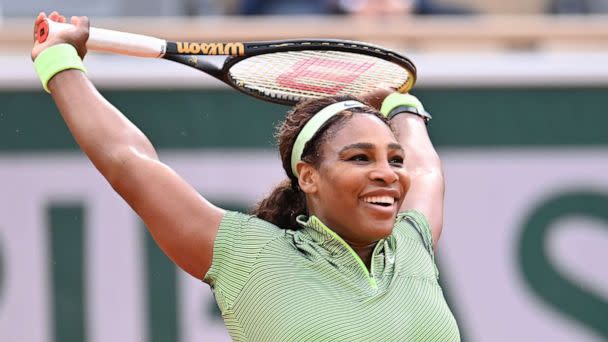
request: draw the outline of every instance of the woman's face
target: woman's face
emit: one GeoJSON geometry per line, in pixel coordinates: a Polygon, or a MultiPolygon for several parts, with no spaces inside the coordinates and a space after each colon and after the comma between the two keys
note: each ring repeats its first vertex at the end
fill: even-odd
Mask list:
{"type": "Polygon", "coordinates": [[[353,246],[366,246],[387,236],[392,232],[395,218],[410,184],[410,180],[403,163],[405,157],[404,152],[388,126],[378,118],[370,114],[354,114],[336,133],[321,145],[321,165],[314,172],[315,192],[309,195],[311,214],[315,215],[330,228],[353,246]]]}

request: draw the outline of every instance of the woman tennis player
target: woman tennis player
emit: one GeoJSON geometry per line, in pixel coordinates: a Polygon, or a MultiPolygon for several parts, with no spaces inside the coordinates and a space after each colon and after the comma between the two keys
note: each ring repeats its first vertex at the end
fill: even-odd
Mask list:
{"type": "MultiPolygon", "coordinates": [[[[434,249],[440,236],[443,218],[444,183],[440,161],[427,134],[425,123],[431,118],[414,96],[381,90],[358,99],[354,97],[324,98],[298,104],[288,114],[278,133],[279,152],[287,179],[258,204],[252,215],[222,210],[209,202],[159,159],[151,143],[137,127],[100,95],[81,69],[81,59],[85,57],[88,32],[88,18],[76,17],[71,19],[75,27],[55,35],[42,44],[35,42],[31,55],[37,64],[57,71],[42,79],[76,141],[102,175],[143,220],[160,247],[182,269],[211,286],[230,335],[236,341],[459,341],[458,327],[442,293],[434,260],[434,249]]],[[[65,21],[58,13],[51,13],[50,20],[65,21]]],[[[247,166],[235,161],[235,166],[247,173],[247,166]]],[[[41,13],[37,19],[38,24],[47,17],[41,13]]]]}

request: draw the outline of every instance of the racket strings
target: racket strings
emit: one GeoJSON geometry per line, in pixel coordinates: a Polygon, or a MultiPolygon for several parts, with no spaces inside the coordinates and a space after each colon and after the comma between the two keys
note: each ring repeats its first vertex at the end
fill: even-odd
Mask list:
{"type": "Polygon", "coordinates": [[[399,88],[409,80],[409,74],[407,70],[398,65],[379,58],[350,52],[332,51],[298,51],[296,52],[282,52],[267,54],[251,57],[237,63],[230,68],[230,75],[232,80],[237,86],[275,98],[297,101],[306,98],[350,94],[358,94],[373,90],[381,86],[399,88]]]}

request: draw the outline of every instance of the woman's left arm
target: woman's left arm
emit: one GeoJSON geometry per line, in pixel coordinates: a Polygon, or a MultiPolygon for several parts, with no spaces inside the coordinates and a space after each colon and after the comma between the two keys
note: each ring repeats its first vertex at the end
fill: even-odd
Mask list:
{"type": "Polygon", "coordinates": [[[442,229],[443,221],[444,192],[445,187],[442,163],[429,137],[424,119],[416,114],[402,113],[393,117],[390,122],[399,142],[405,150],[405,166],[411,178],[411,185],[399,211],[415,209],[423,214],[429,222],[432,234],[433,244],[436,248],[442,229]]]}
{"type": "MultiPolygon", "coordinates": [[[[436,152],[428,134],[425,119],[417,114],[402,112],[391,117],[390,124],[399,142],[405,150],[405,166],[411,178],[411,185],[399,211],[415,210],[419,211],[427,218],[432,232],[433,244],[436,248],[442,229],[443,221],[444,191],[444,178],[441,160],[436,152]]],[[[363,99],[375,108],[390,112],[392,108],[386,108],[385,99],[395,91],[388,89],[377,89],[362,96],[363,99]]],[[[415,107],[423,111],[422,105],[413,95],[401,95],[406,101],[408,106],[415,107]]]]}

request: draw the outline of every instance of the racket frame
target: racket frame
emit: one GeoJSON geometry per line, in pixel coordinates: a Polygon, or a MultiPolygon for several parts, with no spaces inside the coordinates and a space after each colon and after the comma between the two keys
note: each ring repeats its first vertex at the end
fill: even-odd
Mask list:
{"type": "MultiPolygon", "coordinates": [[[[399,92],[406,93],[414,86],[417,76],[417,71],[413,62],[404,56],[394,51],[370,44],[354,41],[331,39],[303,39],[268,41],[211,43],[207,42],[175,42],[144,35],[91,27],[87,48],[93,50],[141,57],[162,58],[183,64],[204,72],[213,77],[227,84],[236,90],[259,99],[275,103],[291,106],[298,102],[284,97],[274,97],[267,95],[260,91],[237,84],[230,74],[230,68],[240,62],[251,57],[274,53],[305,51],[335,51],[358,54],[381,59],[399,66],[407,72],[408,76],[405,82],[395,89],[399,92]],[[226,56],[220,66],[205,58],[209,56],[226,56]],[[184,51],[184,47],[192,52],[184,51]]],[[[44,42],[53,31],[67,29],[71,24],[59,23],[47,19],[38,26],[36,33],[36,39],[40,42],[44,42]]]]}
{"type": "Polygon", "coordinates": [[[293,40],[265,41],[221,43],[175,42],[167,41],[166,51],[162,57],[200,70],[220,80],[235,89],[250,96],[275,103],[291,106],[298,102],[289,99],[272,97],[254,89],[243,87],[235,83],[231,77],[229,71],[231,67],[240,62],[251,57],[272,53],[306,51],[336,51],[360,54],[381,59],[398,65],[407,71],[408,75],[406,82],[396,89],[398,92],[407,93],[416,83],[417,70],[413,62],[407,58],[394,51],[369,44],[353,41],[330,39],[295,39],[293,40]],[[178,52],[177,44],[213,44],[225,46],[229,44],[242,44],[243,48],[242,53],[229,54],[215,53],[188,53],[178,52]],[[203,58],[210,55],[217,56],[227,56],[220,69],[203,58]]]}

